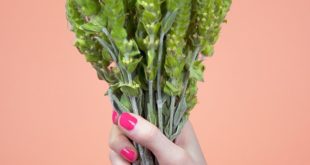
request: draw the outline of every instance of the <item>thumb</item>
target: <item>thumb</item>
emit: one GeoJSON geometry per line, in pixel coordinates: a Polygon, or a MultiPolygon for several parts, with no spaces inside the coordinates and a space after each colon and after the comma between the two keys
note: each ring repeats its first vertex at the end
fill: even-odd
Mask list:
{"type": "Polygon", "coordinates": [[[147,148],[151,150],[159,161],[160,163],[165,161],[165,164],[174,164],[178,162],[184,163],[184,159],[187,157],[187,153],[180,147],[176,145],[163,135],[158,128],[140,116],[129,113],[122,113],[119,118],[118,124],[120,128],[127,137],[147,148]]]}

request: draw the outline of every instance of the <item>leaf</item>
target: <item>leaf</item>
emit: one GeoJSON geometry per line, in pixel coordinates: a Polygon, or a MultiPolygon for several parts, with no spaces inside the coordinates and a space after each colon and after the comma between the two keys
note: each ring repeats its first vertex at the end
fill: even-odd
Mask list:
{"type": "Polygon", "coordinates": [[[115,79],[114,75],[110,74],[108,71],[103,68],[98,67],[96,64],[93,64],[93,66],[97,72],[97,75],[100,80],[104,80],[103,79],[107,81],[109,83],[115,83],[116,79],[115,79]]]}
{"type": "Polygon", "coordinates": [[[187,102],[188,108],[187,112],[193,108],[194,108],[194,107],[197,103],[197,96],[193,95],[195,96],[191,96],[190,98],[187,98],[187,102]]]}
{"type": "Polygon", "coordinates": [[[102,30],[103,33],[105,34],[109,41],[109,45],[111,45],[112,51],[116,56],[118,54],[118,50],[117,50],[112,38],[111,34],[109,33],[106,27],[103,27],[102,30]]]}
{"type": "Polygon", "coordinates": [[[161,28],[162,26],[161,31],[161,32],[165,34],[169,31],[173,24],[177,15],[177,10],[174,10],[172,13],[168,12],[167,13],[164,18],[163,17],[161,28]]]}
{"type": "Polygon", "coordinates": [[[147,58],[147,62],[146,73],[145,71],[147,79],[150,80],[154,80],[156,77],[156,71],[157,71],[155,67],[153,66],[155,57],[156,56],[155,52],[151,52],[153,51],[149,52],[148,51],[147,58]]]}
{"type": "Polygon", "coordinates": [[[102,27],[101,26],[101,25],[96,24],[93,22],[90,22],[86,23],[80,26],[80,29],[83,30],[93,32],[101,32],[102,27]]]}
{"type": "Polygon", "coordinates": [[[180,66],[176,58],[175,57],[175,56],[168,55],[170,56],[166,56],[165,64],[164,68],[165,66],[165,71],[169,76],[170,77],[177,77],[175,76],[177,73],[181,73],[179,72],[180,70],[181,69],[184,67],[181,65],[180,66]]]}
{"type": "Polygon", "coordinates": [[[131,108],[131,104],[129,98],[125,95],[123,94],[121,97],[120,101],[124,107],[127,107],[125,108],[129,109],[131,108]]]}
{"type": "Polygon", "coordinates": [[[139,94],[140,85],[136,83],[130,84],[125,83],[121,83],[119,86],[121,91],[126,95],[129,96],[138,96],[139,94]]]}
{"type": "Polygon", "coordinates": [[[186,100],[185,98],[182,98],[179,104],[175,113],[174,119],[174,123],[175,127],[177,125],[179,125],[179,123],[187,109],[187,105],[186,100]]]}
{"type": "Polygon", "coordinates": [[[117,67],[113,67],[111,71],[114,76],[118,81],[119,82],[123,81],[123,77],[121,73],[119,68],[117,67]]]}
{"type": "Polygon", "coordinates": [[[98,37],[95,37],[95,39],[97,39],[101,45],[102,46],[108,51],[112,58],[116,63],[118,62],[117,57],[115,53],[116,52],[111,49],[113,49],[111,45],[109,44],[104,40],[98,37]]]}
{"type": "Polygon", "coordinates": [[[142,59],[144,57],[141,57],[137,59],[133,59],[130,63],[127,64],[127,70],[130,74],[131,73],[135,70],[142,59]]]}
{"type": "Polygon", "coordinates": [[[172,82],[166,81],[165,87],[164,88],[164,92],[169,95],[171,96],[175,96],[180,94],[181,90],[181,89],[171,83],[172,82]]]}
{"type": "Polygon", "coordinates": [[[114,28],[113,28],[111,32],[111,36],[112,36],[114,41],[118,42],[122,41],[122,43],[125,38],[126,40],[127,34],[127,33],[125,29],[121,27],[116,27],[114,28]]]}
{"type": "Polygon", "coordinates": [[[140,52],[137,44],[135,40],[130,40],[127,45],[126,51],[128,54],[128,56],[133,57],[134,57],[140,54],[140,52]]]}
{"type": "Polygon", "coordinates": [[[162,113],[163,113],[164,121],[164,125],[168,125],[169,120],[170,116],[170,111],[168,107],[167,106],[168,103],[164,103],[166,104],[163,104],[162,113]]]}
{"type": "Polygon", "coordinates": [[[99,57],[101,56],[90,54],[89,55],[85,54],[85,59],[86,57],[87,62],[97,62],[102,59],[99,57]]]}
{"type": "Polygon", "coordinates": [[[82,13],[86,16],[90,16],[95,14],[99,12],[100,8],[99,1],[95,0],[75,0],[76,2],[79,6],[82,13]]]}
{"type": "Polygon", "coordinates": [[[203,75],[205,68],[202,62],[203,61],[195,61],[191,67],[190,70],[190,78],[200,81],[203,81],[204,80],[203,75]]]}
{"type": "Polygon", "coordinates": [[[147,56],[147,65],[149,69],[151,66],[153,66],[154,60],[156,55],[155,52],[151,51],[148,51],[147,56]]]}
{"type": "Polygon", "coordinates": [[[118,109],[116,110],[120,110],[122,112],[130,112],[130,109],[129,109],[121,103],[117,97],[113,94],[113,90],[110,88],[108,91],[109,96],[110,98],[117,107],[118,109]]]}
{"type": "Polygon", "coordinates": [[[166,65],[169,67],[177,67],[178,66],[178,62],[176,58],[173,56],[167,56],[166,59],[166,65]]]}
{"type": "Polygon", "coordinates": [[[147,105],[148,112],[147,110],[147,116],[148,122],[149,120],[152,124],[157,125],[157,117],[156,112],[153,107],[152,108],[149,102],[147,105]]]}
{"type": "Polygon", "coordinates": [[[106,49],[103,49],[101,55],[102,55],[102,59],[105,61],[109,61],[109,63],[112,59],[111,56],[106,49]]]}
{"type": "Polygon", "coordinates": [[[212,45],[208,44],[207,43],[204,49],[203,49],[201,53],[205,56],[209,57],[213,55],[214,53],[214,49],[212,45]]]}
{"type": "Polygon", "coordinates": [[[171,134],[170,140],[172,141],[177,138],[178,134],[179,136],[181,132],[184,127],[185,124],[188,120],[188,116],[184,116],[180,122],[177,126],[176,130],[172,136],[171,134]]]}
{"type": "Polygon", "coordinates": [[[171,135],[170,134],[170,123],[169,119],[167,123],[164,127],[166,128],[164,128],[164,132],[165,136],[167,136],[170,140],[171,135]]]}

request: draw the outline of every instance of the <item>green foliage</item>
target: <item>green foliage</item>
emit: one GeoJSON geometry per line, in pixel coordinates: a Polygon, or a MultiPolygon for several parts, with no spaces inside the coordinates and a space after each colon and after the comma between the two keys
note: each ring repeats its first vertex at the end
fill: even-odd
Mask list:
{"type": "Polygon", "coordinates": [[[203,75],[205,68],[202,62],[203,61],[195,61],[191,67],[190,70],[190,78],[195,79],[193,80],[203,81],[203,75]]]}
{"type": "Polygon", "coordinates": [[[211,56],[214,51],[214,45],[218,39],[222,23],[226,22],[225,18],[231,4],[231,0],[67,0],[66,8],[67,12],[67,18],[76,37],[75,45],[97,72],[98,78],[109,83],[109,95],[115,108],[120,112],[133,112],[144,117],[156,125],[172,140],[178,135],[188,117],[190,111],[197,104],[197,82],[202,81],[205,68],[202,61],[198,55],[200,53],[205,56],[211,56]],[[153,83],[156,78],[157,82],[153,83]]]}

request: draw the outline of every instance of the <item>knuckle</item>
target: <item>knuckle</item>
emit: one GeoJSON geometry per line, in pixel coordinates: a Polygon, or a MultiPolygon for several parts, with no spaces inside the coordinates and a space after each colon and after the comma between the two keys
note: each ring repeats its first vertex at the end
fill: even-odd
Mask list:
{"type": "Polygon", "coordinates": [[[146,130],[145,131],[141,138],[141,141],[146,144],[150,144],[151,143],[155,140],[157,139],[160,134],[160,132],[158,128],[153,126],[146,130]]]}

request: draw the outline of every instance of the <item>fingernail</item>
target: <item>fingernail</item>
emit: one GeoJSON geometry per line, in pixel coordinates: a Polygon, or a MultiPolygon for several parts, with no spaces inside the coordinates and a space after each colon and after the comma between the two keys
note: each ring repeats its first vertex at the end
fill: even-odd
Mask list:
{"type": "Polygon", "coordinates": [[[124,112],[126,113],[122,113],[119,120],[120,120],[119,124],[124,128],[129,131],[133,129],[134,129],[135,126],[137,122],[137,119],[128,113],[124,112]]]}
{"type": "Polygon", "coordinates": [[[125,159],[131,162],[135,161],[136,157],[136,155],[134,151],[129,148],[125,147],[127,148],[122,149],[120,153],[125,159]]]}
{"type": "Polygon", "coordinates": [[[113,109],[112,118],[112,122],[116,124],[117,122],[118,113],[114,110],[113,109]]]}

